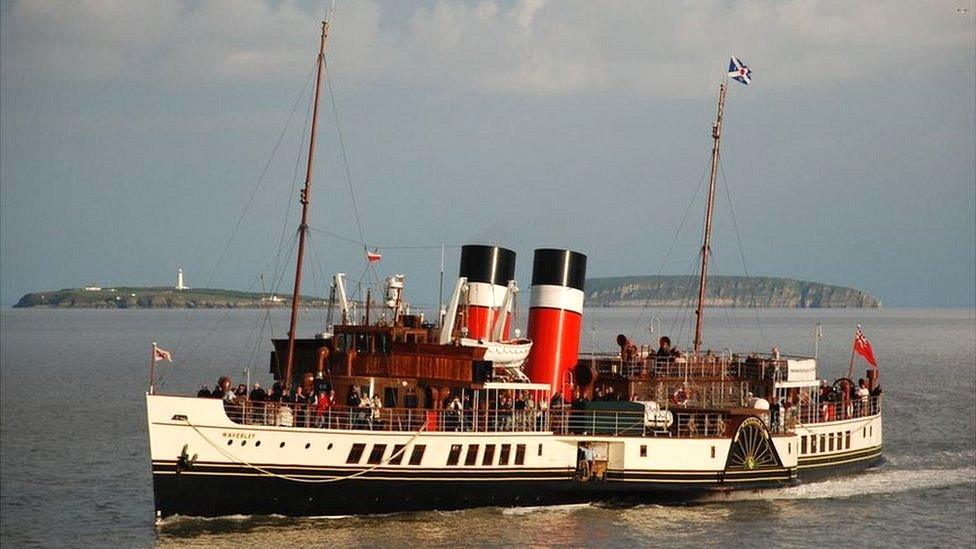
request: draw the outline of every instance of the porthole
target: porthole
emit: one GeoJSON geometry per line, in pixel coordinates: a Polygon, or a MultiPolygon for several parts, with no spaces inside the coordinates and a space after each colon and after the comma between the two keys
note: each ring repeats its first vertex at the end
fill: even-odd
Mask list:
{"type": "Polygon", "coordinates": [[[305,448],[305,449],[309,449],[311,445],[310,443],[306,443],[305,448]]]}
{"type": "Polygon", "coordinates": [[[229,446],[233,444],[233,440],[231,439],[227,441],[227,445],[229,446]]]}
{"type": "Polygon", "coordinates": [[[246,445],[247,441],[245,440],[241,440],[241,445],[242,447],[246,445]]]}
{"type": "Polygon", "coordinates": [[[261,441],[260,440],[255,442],[255,446],[258,447],[261,445],[261,441]]]}
{"type": "Polygon", "coordinates": [[[285,446],[285,442],[282,441],[281,443],[280,441],[279,448],[283,448],[285,446]]]}
{"type": "Polygon", "coordinates": [[[331,443],[328,443],[327,448],[325,449],[330,450],[333,448],[333,443],[329,442],[331,443]]]}

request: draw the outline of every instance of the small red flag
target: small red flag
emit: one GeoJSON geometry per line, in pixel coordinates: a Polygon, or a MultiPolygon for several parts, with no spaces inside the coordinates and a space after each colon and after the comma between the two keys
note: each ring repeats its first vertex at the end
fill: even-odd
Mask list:
{"type": "Polygon", "coordinates": [[[377,251],[379,250],[375,250],[371,252],[367,250],[366,258],[369,263],[377,263],[382,259],[382,255],[377,251]]]}
{"type": "Polygon", "coordinates": [[[861,328],[858,324],[856,331],[853,347],[854,351],[861,356],[870,364],[874,367],[877,367],[877,363],[873,353],[873,349],[861,330],[861,328]]]}
{"type": "Polygon", "coordinates": [[[168,351],[165,350],[158,347],[153,344],[153,357],[154,361],[163,361],[172,362],[172,354],[168,351]]]}

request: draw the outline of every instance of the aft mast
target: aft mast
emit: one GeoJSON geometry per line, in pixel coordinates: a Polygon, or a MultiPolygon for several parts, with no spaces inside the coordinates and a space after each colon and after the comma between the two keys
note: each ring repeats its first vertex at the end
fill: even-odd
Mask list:
{"type": "Polygon", "coordinates": [[[716,180],[718,165],[722,124],[727,88],[727,79],[720,85],[720,89],[716,121],[712,128],[713,147],[712,152],[709,186],[701,252],[701,261],[699,287],[696,314],[696,324],[693,353],[699,356],[702,342],[702,330],[704,306],[706,290],[708,265],[710,250],[716,180]]]}
{"type": "Polygon", "coordinates": [[[283,382],[285,389],[290,388],[294,361],[293,357],[294,353],[300,294],[305,244],[308,227],[307,223],[317,130],[317,120],[320,92],[331,10],[330,16],[322,22],[322,29],[320,39],[320,47],[317,59],[317,71],[310,133],[305,182],[301,194],[302,213],[299,228],[299,236],[293,292],[291,305],[287,352],[283,382]]]}

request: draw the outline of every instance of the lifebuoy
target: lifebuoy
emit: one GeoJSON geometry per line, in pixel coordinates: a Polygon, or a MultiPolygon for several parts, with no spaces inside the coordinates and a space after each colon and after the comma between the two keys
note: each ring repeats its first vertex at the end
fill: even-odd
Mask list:
{"type": "Polygon", "coordinates": [[[683,388],[679,388],[670,395],[670,400],[673,405],[679,406],[683,406],[687,403],[688,399],[688,392],[683,388]]]}

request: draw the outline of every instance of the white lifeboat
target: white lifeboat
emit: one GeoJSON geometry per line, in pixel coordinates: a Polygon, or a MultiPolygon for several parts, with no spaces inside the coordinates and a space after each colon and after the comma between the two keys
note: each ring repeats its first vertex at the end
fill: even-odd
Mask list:
{"type": "Polygon", "coordinates": [[[516,368],[521,367],[527,358],[532,346],[532,341],[527,339],[522,339],[503,341],[487,341],[468,338],[461,338],[459,341],[460,345],[468,347],[482,347],[486,349],[484,360],[493,362],[496,367],[516,368]]]}

